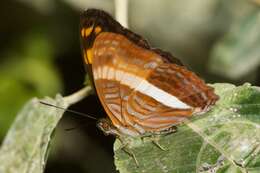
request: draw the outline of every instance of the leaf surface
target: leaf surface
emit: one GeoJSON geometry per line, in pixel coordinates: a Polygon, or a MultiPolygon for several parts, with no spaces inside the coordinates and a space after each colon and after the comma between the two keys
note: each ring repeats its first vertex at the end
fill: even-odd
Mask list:
{"type": "MultiPolygon", "coordinates": [[[[49,147],[54,130],[63,114],[64,110],[57,109],[52,107],[41,104],[38,99],[32,99],[26,104],[17,116],[15,121],[12,125],[0,149],[0,173],[43,173],[45,166],[49,147]]],[[[62,97],[58,95],[55,99],[46,98],[44,101],[50,104],[66,108],[68,107],[68,104],[64,101],[62,97]]]]}
{"type": "Polygon", "coordinates": [[[214,107],[209,111],[203,114],[195,116],[188,122],[179,126],[177,132],[166,136],[160,137],[159,144],[168,150],[164,151],[151,142],[151,138],[142,139],[138,138],[135,139],[131,138],[128,146],[136,156],[139,166],[136,165],[132,157],[121,149],[121,143],[118,139],[114,144],[115,158],[115,163],[118,170],[122,173],[160,173],[164,172],[177,173],[193,173],[200,172],[204,173],[212,171],[219,173],[255,173],[260,172],[260,89],[246,84],[242,86],[236,87],[230,84],[213,84],[216,94],[220,96],[220,99],[214,107]]]}

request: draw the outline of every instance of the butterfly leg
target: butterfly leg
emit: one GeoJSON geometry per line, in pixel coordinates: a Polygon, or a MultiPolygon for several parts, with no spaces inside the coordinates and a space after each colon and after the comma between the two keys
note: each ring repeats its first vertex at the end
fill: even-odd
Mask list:
{"type": "Polygon", "coordinates": [[[166,151],[168,150],[159,143],[160,137],[158,136],[153,136],[151,140],[154,145],[156,146],[160,149],[164,151],[166,151]]]}
{"type": "Polygon", "coordinates": [[[158,147],[160,149],[164,151],[167,151],[167,149],[160,144],[159,141],[161,136],[165,136],[169,134],[173,133],[177,131],[177,127],[175,126],[173,126],[165,130],[158,132],[153,132],[151,135],[147,136],[151,138],[150,139],[154,145],[158,147]]]}
{"type": "Polygon", "coordinates": [[[139,164],[134,153],[133,152],[129,147],[129,142],[125,136],[116,129],[116,128],[109,119],[103,118],[98,121],[97,125],[100,130],[102,130],[105,135],[113,135],[117,137],[121,143],[120,149],[121,149],[131,157],[133,158],[138,168],[139,164]]]}
{"type": "Polygon", "coordinates": [[[157,134],[150,134],[149,136],[145,136],[141,137],[142,140],[146,140],[144,139],[146,138],[152,142],[155,146],[164,151],[167,151],[166,147],[165,149],[162,145],[160,145],[159,141],[161,136],[157,134]]]}
{"type": "Polygon", "coordinates": [[[131,157],[133,158],[137,167],[139,167],[139,164],[134,153],[129,147],[129,142],[123,138],[119,137],[118,139],[119,139],[122,145],[120,146],[120,150],[121,149],[131,157]]]}

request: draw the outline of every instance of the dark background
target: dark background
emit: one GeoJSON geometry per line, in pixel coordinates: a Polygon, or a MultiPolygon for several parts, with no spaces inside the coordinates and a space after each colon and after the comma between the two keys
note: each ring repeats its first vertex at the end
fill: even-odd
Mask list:
{"type": "MultiPolygon", "coordinates": [[[[39,0],[35,1],[23,0],[12,1],[2,1],[0,7],[0,31],[1,35],[0,46],[0,139],[1,142],[18,110],[22,107],[25,102],[33,97],[54,96],[58,93],[68,95],[84,87],[85,72],[81,58],[79,40],[79,15],[84,9],[93,8],[100,8],[114,15],[115,11],[114,0],[39,0]]],[[[260,60],[259,32],[255,28],[259,28],[260,24],[256,17],[259,12],[259,1],[232,0],[228,1],[224,0],[166,0],[162,1],[150,0],[131,0],[128,5],[129,13],[129,29],[144,36],[154,46],[169,51],[178,58],[190,69],[195,72],[209,83],[226,82],[238,85],[248,82],[259,86],[260,82],[259,68],[260,60]]],[[[52,173],[61,172],[65,173],[76,172],[116,172],[113,163],[113,137],[104,136],[96,127],[95,121],[69,113],[66,113],[58,126],[45,173],[52,173]],[[75,126],[74,130],[65,130],[75,126]]],[[[94,93],[69,109],[101,117],[106,116],[94,93]]]]}

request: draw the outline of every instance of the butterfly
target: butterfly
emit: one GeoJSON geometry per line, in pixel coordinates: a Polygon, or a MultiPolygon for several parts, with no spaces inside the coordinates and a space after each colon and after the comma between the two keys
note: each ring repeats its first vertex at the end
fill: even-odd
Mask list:
{"type": "Polygon", "coordinates": [[[208,85],[194,73],[190,71],[176,58],[169,53],[159,49],[152,48],[144,38],[122,26],[107,13],[101,10],[93,9],[89,9],[82,13],[80,20],[80,37],[83,60],[99,99],[109,119],[104,121],[99,121],[99,127],[108,134],[125,135],[134,137],[149,134],[158,134],[171,132],[172,128],[190,118],[193,114],[205,111],[218,100],[218,96],[214,93],[214,89],[208,85]]]}

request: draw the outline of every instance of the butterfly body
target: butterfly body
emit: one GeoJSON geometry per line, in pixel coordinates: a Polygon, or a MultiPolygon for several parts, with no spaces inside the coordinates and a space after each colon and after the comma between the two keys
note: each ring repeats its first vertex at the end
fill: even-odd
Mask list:
{"type": "Polygon", "coordinates": [[[82,15],[81,24],[81,39],[84,61],[89,71],[93,75],[92,79],[99,98],[108,116],[116,130],[120,133],[131,136],[141,136],[147,134],[157,134],[168,130],[184,121],[195,113],[205,110],[216,102],[218,98],[214,93],[214,89],[208,86],[196,75],[192,72],[186,69],[178,60],[174,58],[168,53],[158,49],[152,49],[144,39],[138,35],[124,28],[105,12],[91,9],[87,11],[82,15]]]}

